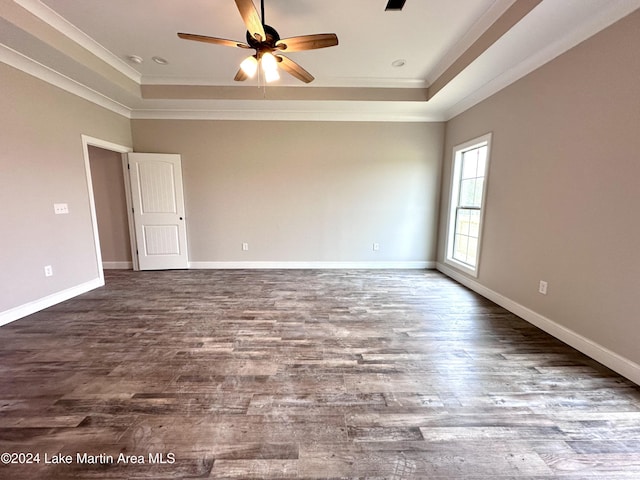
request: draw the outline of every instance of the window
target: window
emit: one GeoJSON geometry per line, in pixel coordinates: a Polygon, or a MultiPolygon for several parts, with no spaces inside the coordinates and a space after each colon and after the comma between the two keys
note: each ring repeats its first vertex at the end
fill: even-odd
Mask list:
{"type": "Polygon", "coordinates": [[[485,190],[485,180],[488,168],[491,133],[464,144],[454,147],[451,191],[446,262],[477,277],[477,272],[480,248],[485,190]]]}

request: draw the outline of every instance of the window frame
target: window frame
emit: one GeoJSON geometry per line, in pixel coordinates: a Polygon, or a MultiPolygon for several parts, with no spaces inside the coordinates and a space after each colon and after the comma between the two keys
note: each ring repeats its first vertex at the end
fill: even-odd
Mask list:
{"type": "Polygon", "coordinates": [[[447,225],[446,247],[445,252],[445,263],[474,277],[478,276],[481,254],[480,256],[483,233],[484,218],[486,207],[488,176],[491,152],[492,133],[488,133],[453,147],[449,196],[449,203],[447,225]],[[481,198],[477,248],[475,262],[475,267],[454,258],[453,253],[455,241],[457,210],[462,207],[459,203],[460,201],[460,187],[462,172],[462,162],[463,154],[469,151],[486,145],[487,147],[483,178],[483,189],[481,198]]]}

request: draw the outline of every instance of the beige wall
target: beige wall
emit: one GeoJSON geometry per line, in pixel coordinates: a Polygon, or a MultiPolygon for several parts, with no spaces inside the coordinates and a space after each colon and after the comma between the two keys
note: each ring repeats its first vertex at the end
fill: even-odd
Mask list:
{"type": "Polygon", "coordinates": [[[442,123],[255,122],[128,120],[0,63],[0,105],[0,200],[5,206],[0,247],[0,314],[98,278],[81,140],[81,133],[126,146],[134,143],[137,151],[182,153],[191,262],[284,261],[443,262],[452,146],[493,131],[492,157],[489,173],[486,222],[477,284],[633,362],[640,363],[636,297],[640,286],[639,224],[635,208],[640,202],[640,129],[640,57],[632,46],[640,44],[640,12],[636,12],[451,121],[442,123]],[[54,216],[53,203],[68,202],[70,215],[54,216]],[[548,296],[537,294],[538,280],[549,281],[548,296]],[[43,265],[53,265],[54,277],[44,278],[43,265]],[[440,183],[443,189],[439,230],[437,224],[440,183]],[[241,252],[241,242],[249,242],[250,251],[241,252]],[[380,242],[380,252],[372,252],[372,242],[380,242]]]}
{"type": "Polygon", "coordinates": [[[636,363],[640,363],[640,324],[637,320],[640,285],[640,225],[637,208],[640,202],[640,56],[635,46],[640,45],[640,12],[636,12],[473,108],[447,123],[438,259],[443,262],[452,146],[493,131],[492,155],[489,174],[485,225],[478,280],[480,284],[636,363]],[[539,280],[549,281],[548,296],[537,294],[539,280]]]}
{"type": "Polygon", "coordinates": [[[124,145],[131,145],[129,120],[0,63],[0,169],[0,202],[4,206],[2,232],[0,236],[0,313],[58,293],[98,278],[98,266],[95,253],[81,135],[84,134],[124,145]],[[53,203],[67,203],[71,212],[67,215],[54,215],[53,203]],[[44,265],[52,265],[54,277],[44,278],[44,265]]]}
{"type": "Polygon", "coordinates": [[[122,160],[122,154],[92,146],[88,146],[93,190],[100,242],[102,260],[105,264],[105,268],[113,267],[114,262],[118,264],[131,264],[131,250],[122,160]]]}
{"type": "Polygon", "coordinates": [[[132,120],[135,151],[182,153],[190,261],[195,262],[285,261],[304,262],[426,262],[435,260],[438,194],[444,127],[441,123],[264,122],[132,120]],[[380,243],[380,251],[374,252],[371,245],[376,242],[380,243]],[[249,251],[243,252],[240,245],[249,242],[249,251]]]}

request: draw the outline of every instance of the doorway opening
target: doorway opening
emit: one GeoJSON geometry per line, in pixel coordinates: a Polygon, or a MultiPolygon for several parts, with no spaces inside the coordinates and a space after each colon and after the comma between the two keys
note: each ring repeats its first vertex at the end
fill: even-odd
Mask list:
{"type": "Polygon", "coordinates": [[[121,153],[89,145],[89,157],[101,252],[103,269],[133,269],[125,189],[125,178],[122,166],[121,153]]]}
{"type": "Polygon", "coordinates": [[[101,284],[104,285],[104,268],[115,268],[138,269],[135,247],[135,240],[132,235],[133,229],[131,214],[131,193],[126,171],[127,165],[126,154],[132,152],[132,148],[116,144],[84,135],[82,135],[83,151],[95,246],[96,260],[101,284]]]}

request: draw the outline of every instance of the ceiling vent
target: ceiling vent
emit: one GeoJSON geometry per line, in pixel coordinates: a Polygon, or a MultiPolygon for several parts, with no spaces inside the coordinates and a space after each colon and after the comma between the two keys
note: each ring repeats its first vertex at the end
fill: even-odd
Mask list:
{"type": "Polygon", "coordinates": [[[385,11],[401,11],[404,6],[406,0],[389,0],[385,9],[385,11]]]}

